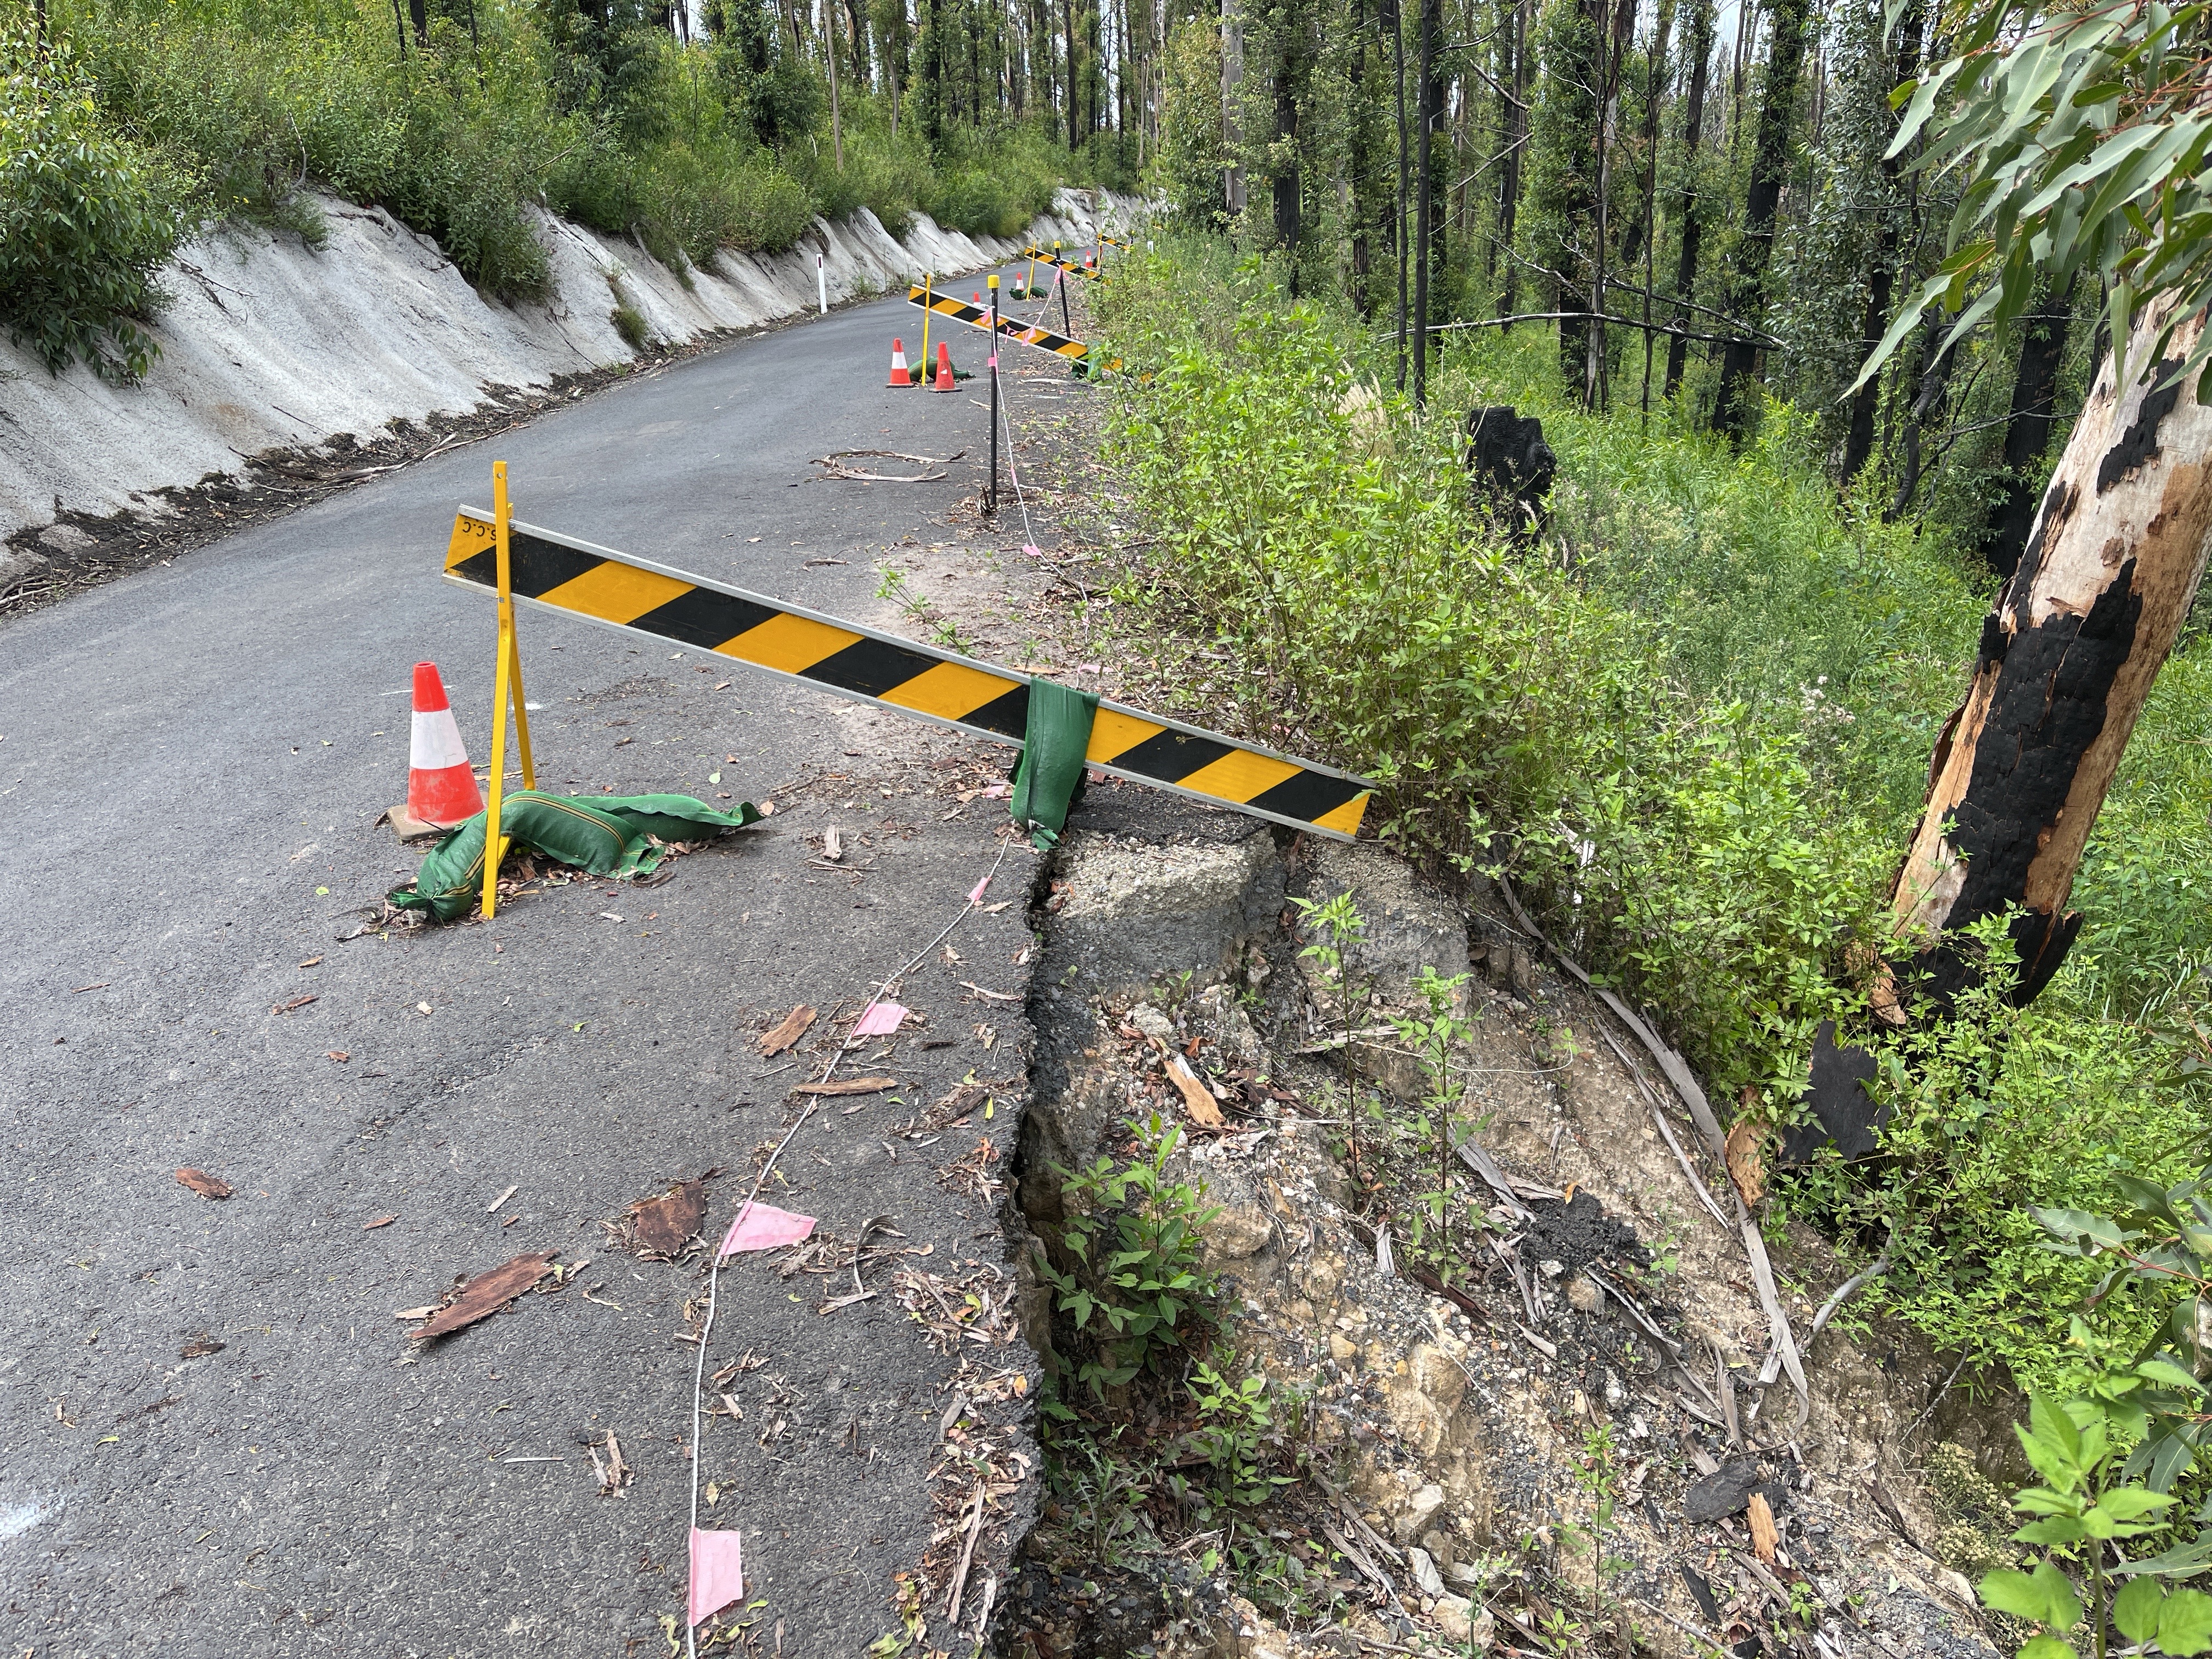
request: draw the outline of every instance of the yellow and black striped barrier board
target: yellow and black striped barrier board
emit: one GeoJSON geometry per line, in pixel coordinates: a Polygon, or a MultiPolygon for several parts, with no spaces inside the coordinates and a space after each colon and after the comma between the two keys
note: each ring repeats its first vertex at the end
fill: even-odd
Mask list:
{"type": "MultiPolygon", "coordinates": [[[[1008,338],[1047,350],[1088,366],[1090,346],[1039,325],[1024,324],[1001,313],[998,330],[1008,338]]],[[[943,316],[990,331],[992,317],[988,308],[941,295],[926,294],[923,287],[910,286],[908,301],[943,316]]],[[[1103,365],[1109,370],[1120,368],[1120,359],[1112,359],[1103,365]]]]}
{"type": "MultiPolygon", "coordinates": [[[[614,552],[568,537],[513,521],[510,526],[510,581],[513,596],[567,614],[727,657],[790,679],[1018,745],[1026,733],[1028,679],[1012,672],[614,552]]],[[[1353,839],[1375,785],[1349,775],[1101,700],[1085,759],[1104,772],[1337,839],[1353,839]]],[[[489,514],[464,507],[457,517],[446,557],[446,578],[491,594],[497,591],[494,520],[489,514]]]]}
{"type": "Polygon", "coordinates": [[[1037,247],[1025,249],[1022,257],[1102,283],[1110,280],[1093,266],[1069,259],[1037,247]]]}

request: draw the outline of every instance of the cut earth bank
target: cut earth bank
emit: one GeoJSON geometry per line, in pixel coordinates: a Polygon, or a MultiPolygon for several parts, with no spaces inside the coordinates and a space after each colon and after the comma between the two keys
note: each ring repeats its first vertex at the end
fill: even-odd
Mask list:
{"type": "Polygon", "coordinates": [[[319,251],[294,236],[252,228],[219,228],[185,245],[160,274],[170,303],[150,330],[162,350],[143,385],[113,386],[80,366],[52,377],[27,349],[0,341],[0,600],[69,588],[174,550],[155,533],[180,507],[211,510],[218,533],[365,475],[368,465],[401,462],[462,438],[457,429],[421,436],[412,428],[475,411],[519,418],[647,356],[806,313],[824,290],[832,304],[880,294],[928,273],[963,274],[1012,258],[1030,242],[1079,246],[1135,221],[1136,200],[1066,189],[1018,240],[967,236],[918,215],[904,238],[894,239],[866,209],[840,222],[820,219],[794,248],[779,255],[720,253],[709,267],[672,271],[642,250],[540,213],[538,226],[556,287],[550,302],[506,307],[481,297],[429,240],[379,210],[317,196],[328,238],[319,251]]]}
{"type": "MultiPolygon", "coordinates": [[[[1096,785],[1061,848],[1032,982],[1033,1095],[1024,1130],[1018,1196],[1032,1233],[1057,1248],[1073,1206],[1057,1174],[1134,1151],[1127,1121],[1157,1113],[1186,1136],[1170,1165],[1220,1210],[1204,1230],[1224,1324],[1212,1358],[1261,1377],[1305,1476],[1246,1520],[1257,1550],[1233,1551],[1169,1496],[1192,1412],[1109,1391],[1102,1414],[1083,1434],[1141,1469],[1114,1508],[1061,1490],[1023,1548],[1027,1565],[1008,1599],[999,1650],[1013,1656],[1292,1656],[1370,1652],[1982,1655],[1991,1652],[1967,1580],[2010,1523],[1976,1463],[2003,1426],[1940,1398],[1944,1369],[1909,1334],[1877,1322],[1855,1342],[1829,1328],[1811,1345],[1809,1417],[1800,1427],[1797,1394],[1767,1358],[1770,1334],[1742,1241],[1708,1210],[1657,1121],[1694,1156],[1698,1135],[1638,1039],[1577,985],[1558,975],[1494,889],[1462,905],[1425,887],[1402,861],[1374,847],[1295,841],[1285,833],[1214,814],[1160,834],[1096,785]],[[1368,924],[1352,981],[1372,981],[1381,1001],[1412,1007],[1417,974],[1469,975],[1461,1006],[1472,1028],[1453,1073],[1473,1080],[1456,1107],[1504,1186],[1491,1183],[1492,1239],[1468,1247],[1464,1307],[1408,1278],[1352,1209],[1358,1194],[1340,1153],[1341,1128],[1316,1120],[1343,1099],[1330,1031],[1344,1030],[1337,982],[1299,953],[1312,934],[1291,901],[1349,892],[1368,924]],[[1170,1052],[1188,1055],[1223,1109],[1224,1128],[1208,1133],[1188,1117],[1164,1069],[1170,1052]],[[1319,1616],[1264,1616],[1235,1573],[1270,1557],[1276,1603],[1300,1602],[1319,1616]],[[1592,1617],[1593,1477],[1602,1472],[1618,1492],[1603,1532],[1601,1607],[1592,1617]]],[[[1099,1413],[1073,1373],[1082,1346],[1047,1283],[1027,1283],[1023,1321],[1066,1401],[1099,1413]]],[[[1355,1066],[1399,1113],[1418,1113],[1425,1084],[1379,1011],[1363,1019],[1355,1066]]],[[[1782,1298],[1801,1341],[1815,1310],[1789,1282],[1826,1285],[1844,1277],[1816,1239],[1791,1237],[1782,1298]]],[[[1725,1200],[1726,1175],[1703,1158],[1702,1184],[1725,1200]]]]}

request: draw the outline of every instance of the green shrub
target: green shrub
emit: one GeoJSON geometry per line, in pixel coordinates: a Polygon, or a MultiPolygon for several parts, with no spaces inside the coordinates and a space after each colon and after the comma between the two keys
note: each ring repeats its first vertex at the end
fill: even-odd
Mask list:
{"type": "MultiPolygon", "coordinates": [[[[1103,298],[1117,348],[1148,373],[1120,380],[1112,453],[1158,537],[1121,595],[1196,631],[1206,653],[1177,664],[1195,704],[1280,748],[1338,757],[1383,783],[1379,827],[1419,857],[1511,874],[1578,955],[1645,1000],[1727,1097],[1793,1075],[1814,1024],[1846,1011],[1844,946],[1869,928],[1888,867],[1877,819],[1831,797],[1797,697],[1749,702],[1698,692],[1677,671],[1669,634],[1578,571],[1504,545],[1470,507],[1459,463],[1457,420],[1412,421],[1367,378],[1364,341],[1340,317],[1279,299],[1257,265],[1237,274],[1189,260],[1177,243],[1177,261],[1129,258],[1103,298]]],[[[1795,1101],[1793,1086],[1769,1098],[1774,1110],[1795,1101]]]]}
{"type": "Polygon", "coordinates": [[[1181,1140],[1181,1131],[1154,1116],[1127,1125],[1138,1142],[1139,1156],[1117,1169],[1109,1158],[1078,1172],[1054,1169],[1076,1212],[1064,1225],[1060,1242],[1076,1266],[1063,1273],[1040,1254],[1037,1272],[1056,1290],[1059,1310],[1071,1316],[1077,1331],[1096,1333],[1097,1356],[1083,1363],[1079,1378],[1102,1396],[1106,1387],[1127,1385],[1170,1348],[1185,1346],[1189,1337],[1217,1322],[1212,1303],[1217,1288],[1200,1266],[1201,1231],[1218,1211],[1204,1206],[1205,1190],[1170,1178],[1167,1168],[1181,1140]]]}
{"type": "Polygon", "coordinates": [[[54,374],[78,359],[112,380],[142,377],[159,348],[140,326],[161,303],[152,275],[174,248],[184,228],[175,205],[179,183],[155,155],[103,127],[87,83],[65,46],[41,54],[23,22],[0,25],[0,316],[14,341],[29,345],[54,374]]]}

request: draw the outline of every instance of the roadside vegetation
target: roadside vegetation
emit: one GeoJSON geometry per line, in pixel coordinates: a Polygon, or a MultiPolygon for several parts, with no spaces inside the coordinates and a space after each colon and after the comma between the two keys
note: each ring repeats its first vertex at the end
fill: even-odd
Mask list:
{"type": "Polygon", "coordinates": [[[1720,1114],[1767,1153],[1765,1230],[1814,1227],[1867,1279],[1845,1322],[1881,1313],[1917,1328],[1960,1384],[2021,1425],[2014,1558],[1980,1583],[2030,1656],[2212,1650],[2212,1597],[2178,1584],[2212,1567],[2212,1460],[2207,1460],[2212,1075],[2212,642],[2190,607],[2210,528],[2192,519],[2147,600],[2173,473],[2205,464],[2202,426],[2149,410],[2211,398],[2212,194],[2203,9],[2013,0],[1723,9],[1702,0],[1609,9],[1589,0],[1292,0],[1230,26],[1193,15],[1165,36],[1152,182],[1180,228],[1122,265],[1101,301],[1116,352],[1110,518],[1138,536],[1113,597],[1127,651],[1212,719],[1376,775],[1382,833],[1445,878],[1506,880],[1567,951],[1644,1007],[1702,1073],[1720,1114]],[[1960,850],[2033,765],[2051,767],[2068,811],[2021,808],[2048,848],[2078,829],[2105,782],[2034,714],[1989,741],[1990,724],[1946,725],[1966,689],[2045,684],[2006,653],[2049,619],[2093,653],[2086,607],[2108,592],[2144,622],[2120,651],[2151,692],[2124,746],[2070,887],[1949,908],[1976,872],[1960,850]],[[1869,1058],[1884,1122],[1875,1157],[1778,1170],[1779,1138],[1807,1120],[1808,1059],[1825,1021],[1869,1058]],[[1500,404],[1540,417],[1559,472],[1540,534],[1504,492],[1469,489],[1465,418],[1500,404]],[[2098,371],[2118,360],[2167,451],[2062,455],[2098,371]],[[2039,546],[2029,536],[2057,468],[2070,504],[2136,480],[2154,486],[2094,535],[2059,506],[2039,546]],[[2127,553],[2069,609],[2057,565],[2094,566],[2109,529],[2127,553]],[[2059,909],[2083,923],[2047,985],[2059,909]],[[1927,805],[1932,762],[1948,757],[1956,794],[1927,805]]]}
{"type": "Polygon", "coordinates": [[[383,208],[436,242],[487,296],[509,301],[546,298],[550,272],[532,216],[542,210],[641,243],[681,273],[725,250],[776,252],[792,246],[813,220],[869,209],[896,235],[920,213],[970,234],[1015,234],[1068,182],[1127,183],[1133,152],[1117,132],[1071,133],[1046,96],[1067,74],[1048,49],[1008,33],[994,48],[995,85],[972,82],[964,36],[916,27],[897,7],[789,12],[754,0],[712,0],[702,38],[680,40],[666,8],[562,0],[417,0],[412,13],[368,1],[52,0],[41,34],[28,5],[0,7],[0,323],[56,371],[78,359],[124,380],[143,374],[153,345],[142,329],[161,300],[153,274],[185,237],[225,221],[269,226],[318,244],[326,232],[311,187],[383,208]]]}
{"type": "MultiPolygon", "coordinates": [[[[1522,548],[1468,496],[1456,418],[1422,418],[1389,390],[1388,349],[1345,308],[1286,297],[1279,271],[1211,238],[1164,239],[1152,258],[1125,261],[1103,301],[1117,350],[1149,373],[1117,380],[1115,452],[1134,509],[1158,538],[1122,575],[1130,640],[1200,704],[1287,748],[1353,761],[1385,781],[1384,834],[1444,874],[1504,876],[1571,952],[1649,1010],[1723,1098],[1770,1129],[1794,1121],[1814,1027],[1867,1023],[1863,941],[1880,936],[1887,886],[1924,789],[1928,752],[1972,660],[1988,582],[1976,558],[1935,526],[1890,524],[1838,501],[1787,408],[1771,409],[1759,443],[1741,452],[1660,414],[1589,414],[1561,390],[1549,343],[1532,329],[1451,345],[1432,384],[1437,414],[1504,401],[1541,414],[1561,470],[1545,544],[1522,548]]],[[[1893,1264],[1870,1297],[1972,1365],[2031,1386],[2054,1382],[2081,1358],[2070,1325],[2102,1267],[2051,1251],[2033,1206],[2097,1210],[2122,1201],[2128,1171],[2170,1185],[2194,1172],[2203,1105],[2186,1066],[2212,934],[2203,896],[2212,805],[2212,643],[2196,633],[2167,665],[2133,742],[2075,891],[2088,923],[2057,982],[2025,1011],[1989,992],[1982,1022],[1960,1021],[1926,1054],[1884,1049],[1896,1115],[1878,1172],[1822,1164],[1783,1182],[1770,1224],[1809,1218],[1870,1257],[1886,1239],[1893,1264]]],[[[2123,1300],[2100,1315],[2115,1352],[2148,1334],[2147,1310],[2123,1300]]]]}

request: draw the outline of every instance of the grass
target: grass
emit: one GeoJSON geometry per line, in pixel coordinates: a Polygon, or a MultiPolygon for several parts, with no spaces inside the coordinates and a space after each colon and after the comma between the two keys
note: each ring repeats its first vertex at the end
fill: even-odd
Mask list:
{"type": "Polygon", "coordinates": [[[610,236],[633,237],[682,276],[724,252],[778,252],[793,246],[816,217],[871,210],[897,235],[924,211],[958,231],[1009,236],[1048,206],[1056,188],[1093,170],[1032,125],[954,126],[934,154],[907,127],[894,137],[889,99],[845,88],[840,167],[816,68],[769,42],[769,68],[757,71],[738,38],[684,45],[617,3],[600,14],[509,0],[434,8],[427,40],[401,50],[390,4],[360,0],[52,0],[51,54],[38,49],[25,20],[0,31],[0,316],[57,369],[80,357],[125,379],[143,373],[154,345],[137,326],[160,304],[150,274],[193,228],[228,219],[272,225],[318,244],[323,233],[308,185],[386,208],[441,248],[486,296],[508,302],[548,298],[551,279],[536,216],[562,215],[610,236]]]}
{"type": "MultiPolygon", "coordinates": [[[[1161,239],[1161,257],[1126,260],[1103,301],[1114,349],[1142,372],[1115,381],[1115,473],[1148,540],[1116,592],[1132,637],[1210,718],[1377,776],[1385,835],[1438,871],[1510,874],[1578,957],[1650,1008],[1730,1109],[1774,1122],[1796,1115],[1813,1026],[1826,1017],[1866,1030],[1852,940],[1881,938],[1890,878],[1921,802],[1934,735],[1965,687],[1990,584],[1976,557],[1938,532],[1874,521],[1838,501],[1811,451],[1811,423],[1777,406],[1754,447],[1737,454],[1661,410],[1585,414],[1560,394],[1551,338],[1533,328],[1447,345],[1425,417],[1395,395],[1388,337],[1344,312],[1285,298],[1268,267],[1212,239],[1161,239]],[[1544,546],[1510,547],[1466,493],[1458,427],[1469,406],[1506,402],[1541,416],[1561,470],[1544,546]]],[[[2051,1254],[2030,1206],[2110,1209],[2122,1169],[2163,1182],[2193,1173],[2203,1139],[2202,1105],[2167,1067],[2156,1029],[2200,997],[2212,939],[2203,872],[2212,853],[2212,647],[2197,632],[2174,653],[2144,714],[2080,872],[2074,901],[2089,918],[2067,969],[2027,1012],[2000,1011],[1917,1049],[1885,1046],[1893,1118],[1885,1160],[1855,1170],[1826,1164],[1781,1182],[1777,1218],[1810,1218],[1855,1249],[1891,1237],[1898,1265],[1874,1295],[1941,1346],[2030,1380],[2057,1375],[2095,1264],[2051,1254]]]]}

